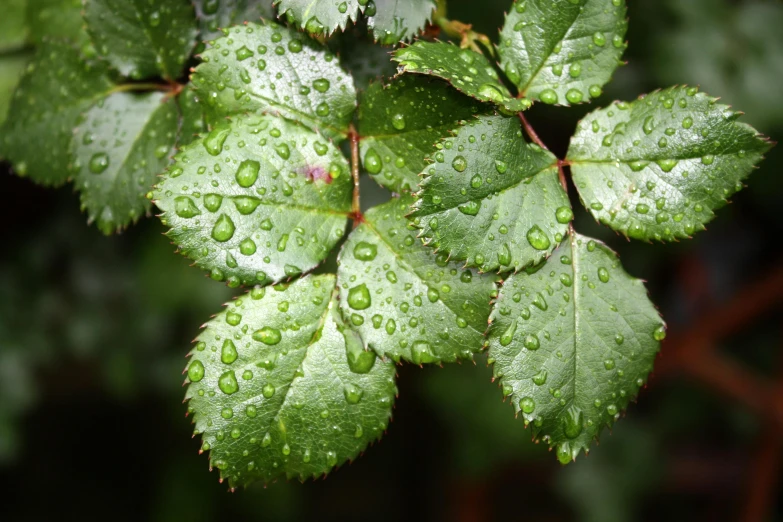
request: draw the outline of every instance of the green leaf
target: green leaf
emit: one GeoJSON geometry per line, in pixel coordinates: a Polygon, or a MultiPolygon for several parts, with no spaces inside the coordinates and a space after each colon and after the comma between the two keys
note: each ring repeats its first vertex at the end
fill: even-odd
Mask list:
{"type": "Polygon", "coordinates": [[[28,176],[36,182],[47,185],[56,185],[64,183],[68,176],[68,152],[73,130],[80,115],[95,102],[107,95],[113,87],[108,78],[108,70],[105,64],[86,60],[78,51],[66,44],[52,41],[41,44],[34,59],[28,66],[15,93],[6,122],[0,134],[4,153],[12,162],[15,170],[20,176],[28,176]]]}
{"type": "Polygon", "coordinates": [[[644,384],[665,333],[665,327],[657,311],[648,298],[642,281],[630,277],[623,269],[616,255],[605,245],[578,234],[571,234],[545,263],[534,270],[513,275],[505,281],[493,309],[489,333],[489,356],[494,362],[494,376],[500,379],[504,396],[509,396],[516,413],[521,412],[526,425],[532,422],[535,439],[542,438],[551,446],[558,445],[557,456],[565,464],[577,456],[582,449],[588,450],[593,439],[597,439],[604,425],[611,426],[644,384]]]}
{"type": "Polygon", "coordinates": [[[330,35],[338,29],[344,30],[350,22],[357,22],[361,13],[367,15],[367,23],[376,41],[386,45],[392,45],[402,40],[409,40],[423,29],[431,18],[435,5],[434,0],[376,0],[372,3],[368,0],[276,0],[276,4],[281,15],[285,14],[289,21],[313,35],[330,35]]]}
{"type": "Polygon", "coordinates": [[[516,118],[491,115],[480,117],[459,128],[454,136],[443,141],[432,165],[428,167],[411,217],[416,226],[421,227],[425,242],[450,256],[484,272],[518,270],[537,263],[549,255],[566,234],[568,224],[573,216],[568,198],[558,179],[557,158],[537,145],[525,143],[520,123],[516,118]]]}
{"type": "Polygon", "coordinates": [[[122,229],[149,211],[150,203],[144,196],[152,187],[157,175],[169,164],[178,133],[179,116],[175,100],[162,93],[133,94],[119,91],[89,109],[82,117],[71,144],[72,170],[76,187],[81,191],[82,203],[88,213],[90,222],[95,221],[99,229],[106,234],[122,229]]]}
{"type": "Polygon", "coordinates": [[[281,17],[285,14],[291,23],[314,35],[330,35],[338,29],[344,30],[349,22],[358,20],[360,12],[363,12],[369,0],[276,0],[275,4],[281,17]]]}
{"type": "Polygon", "coordinates": [[[27,22],[29,26],[29,36],[34,43],[40,44],[46,39],[67,39],[80,46],[89,42],[89,37],[84,29],[84,21],[82,17],[82,0],[27,0],[27,22]]]}
{"type": "Polygon", "coordinates": [[[18,84],[31,57],[30,53],[18,53],[8,56],[0,57],[0,126],[5,121],[12,99],[12,95],[18,84]]]}
{"type": "Polygon", "coordinates": [[[215,41],[202,55],[203,63],[197,67],[192,80],[199,97],[206,105],[209,119],[215,121],[224,116],[258,111],[271,112],[318,129],[331,137],[346,135],[356,104],[356,95],[351,78],[342,70],[338,61],[332,53],[305,36],[274,23],[262,22],[232,29],[226,36],[215,41]]]}
{"type": "Polygon", "coordinates": [[[199,102],[195,92],[189,89],[185,89],[177,98],[179,110],[182,120],[178,143],[178,147],[181,148],[190,143],[200,135],[207,131],[207,127],[203,108],[199,102]]]}
{"type": "Polygon", "coordinates": [[[682,86],[655,92],[631,103],[618,102],[607,108],[594,111],[581,122],[571,142],[568,154],[574,181],[583,201],[596,219],[629,237],[646,240],[670,241],[691,236],[713,218],[715,210],[723,206],[729,197],[743,187],[742,182],[772,145],[751,127],[736,121],[740,114],[693,88],[682,86]]]}
{"type": "Polygon", "coordinates": [[[223,36],[221,29],[250,22],[256,22],[263,18],[274,18],[275,14],[272,4],[272,0],[193,0],[203,40],[211,40],[223,36]]]}
{"type": "Polygon", "coordinates": [[[164,175],[154,194],[155,203],[163,212],[162,221],[171,228],[169,235],[184,254],[194,260],[196,266],[210,271],[214,280],[227,280],[230,285],[277,282],[294,277],[313,268],[324,259],[344,234],[351,206],[352,183],[349,165],[336,147],[318,134],[283,119],[271,116],[248,115],[236,117],[216,127],[207,135],[186,146],[175,158],[176,164],[164,175]]]}
{"type": "Polygon", "coordinates": [[[26,18],[26,12],[27,0],[4,0],[3,15],[0,19],[0,52],[17,49],[24,46],[27,40],[28,34],[28,26],[26,18]]]}
{"type": "Polygon", "coordinates": [[[187,391],[188,411],[193,414],[196,433],[203,434],[202,450],[210,450],[211,466],[217,467],[232,488],[259,480],[269,482],[279,477],[315,478],[356,457],[372,442],[379,439],[389,423],[396,390],[394,364],[377,359],[374,353],[364,351],[354,333],[344,327],[333,298],[335,279],[333,275],[303,277],[289,286],[255,289],[230,304],[209,323],[196,341],[186,373],[190,383],[187,391]]]}
{"type": "Polygon", "coordinates": [[[396,192],[412,189],[417,186],[420,174],[427,165],[425,159],[435,152],[435,143],[449,134],[461,120],[472,118],[482,107],[472,99],[461,94],[440,80],[420,76],[404,75],[395,79],[388,85],[374,83],[361,95],[358,113],[358,129],[361,137],[360,146],[364,167],[378,183],[396,192]]]}
{"type": "Polygon", "coordinates": [[[432,16],[436,3],[432,0],[374,0],[373,4],[366,6],[365,14],[368,18],[368,25],[372,30],[375,40],[384,45],[392,45],[402,41],[408,41],[424,29],[432,16]],[[371,12],[371,5],[375,5],[375,13],[371,12]]]}
{"type": "Polygon", "coordinates": [[[158,0],[154,3],[147,0],[85,0],[84,17],[93,42],[100,53],[123,75],[136,79],[159,76],[172,80],[178,79],[184,71],[184,66],[195,43],[197,31],[193,6],[188,2],[181,0],[158,0]]]}
{"type": "Polygon", "coordinates": [[[344,316],[361,335],[367,345],[381,356],[390,356],[396,361],[403,359],[416,364],[450,362],[460,359],[469,359],[480,350],[489,314],[489,302],[495,291],[494,276],[477,274],[461,269],[454,263],[449,263],[445,255],[438,256],[415,239],[415,234],[405,216],[413,200],[409,195],[373,208],[364,215],[364,221],[351,233],[340,254],[338,272],[341,309],[344,316]]]}
{"type": "Polygon", "coordinates": [[[549,104],[571,105],[600,96],[602,87],[610,80],[626,47],[624,38],[627,28],[625,0],[570,0],[566,1],[538,0],[517,0],[508,14],[500,36],[499,52],[501,64],[507,76],[518,88],[521,95],[531,100],[539,100],[549,104]]]}
{"type": "Polygon", "coordinates": [[[483,102],[490,102],[501,106],[511,112],[520,112],[531,106],[528,100],[515,99],[500,81],[492,63],[483,55],[469,49],[460,49],[454,45],[440,42],[436,43],[418,41],[410,46],[399,49],[393,55],[393,59],[399,63],[404,72],[432,75],[449,81],[456,89],[483,102]]]}

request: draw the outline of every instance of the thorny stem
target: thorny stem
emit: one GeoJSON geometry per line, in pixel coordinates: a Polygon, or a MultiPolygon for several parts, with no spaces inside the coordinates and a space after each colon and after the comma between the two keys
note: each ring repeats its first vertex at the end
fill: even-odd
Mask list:
{"type": "MultiPolygon", "coordinates": [[[[522,112],[518,112],[518,116],[526,132],[531,140],[532,141],[543,149],[549,151],[549,149],[546,145],[540,138],[533,127],[528,121],[522,112]]],[[[558,172],[558,177],[562,187],[566,192],[568,191],[564,168],[569,163],[558,158],[557,162],[558,172]]]]}
{"type": "Polygon", "coordinates": [[[353,221],[353,227],[355,228],[363,222],[363,216],[361,212],[360,201],[359,172],[359,135],[354,126],[350,125],[348,137],[350,141],[351,153],[351,174],[353,179],[354,189],[353,187],[352,208],[351,214],[353,221]]]}

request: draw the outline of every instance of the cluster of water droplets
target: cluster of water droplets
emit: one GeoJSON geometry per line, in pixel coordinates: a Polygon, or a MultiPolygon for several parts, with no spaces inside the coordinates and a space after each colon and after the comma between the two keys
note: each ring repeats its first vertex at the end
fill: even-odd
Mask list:
{"type": "Polygon", "coordinates": [[[212,321],[198,339],[186,374],[192,386],[189,410],[207,419],[196,422],[199,429],[206,433],[202,450],[213,450],[213,464],[236,479],[255,470],[258,460],[272,460],[258,470],[272,477],[284,466],[310,473],[323,473],[343,459],[344,446],[337,452],[334,439],[350,428],[345,435],[364,444],[368,436],[377,437],[386,427],[388,415],[376,425],[351,412],[368,400],[378,405],[363,407],[364,415],[389,410],[394,391],[393,368],[387,365],[370,374],[376,366],[376,355],[351,342],[351,332],[325,324],[331,310],[330,297],[333,281],[332,277],[301,280],[293,286],[256,287],[247,295],[233,302],[225,312],[212,321]],[[316,398],[307,391],[319,377],[309,374],[320,365],[330,369],[344,386],[335,394],[318,393],[316,398]],[[290,409],[297,415],[314,415],[318,420],[302,432],[289,433],[285,426],[290,409]],[[219,444],[225,440],[240,440],[241,446],[219,444]],[[208,415],[203,406],[216,407],[216,416],[208,415]],[[192,400],[206,396],[212,398],[208,403],[192,400]],[[337,360],[314,360],[327,354],[337,360]],[[367,386],[373,387],[371,399],[367,398],[367,386]],[[325,347],[317,348],[318,343],[328,343],[325,347]],[[240,396],[239,402],[227,397],[240,396]],[[289,373],[290,368],[296,368],[292,377],[289,373]],[[273,419],[268,412],[276,412],[273,419]]]}
{"type": "Polygon", "coordinates": [[[354,91],[331,52],[318,48],[301,35],[278,26],[250,24],[230,30],[226,37],[216,40],[204,55],[204,64],[198,68],[193,80],[207,104],[219,111],[228,113],[246,110],[263,110],[271,106],[291,111],[293,117],[326,122],[326,125],[344,126],[354,108],[354,91]]]}
{"type": "Polygon", "coordinates": [[[587,200],[590,208],[602,220],[613,226],[620,226],[628,236],[639,239],[673,240],[679,237],[687,237],[702,229],[712,216],[712,209],[723,204],[728,197],[743,187],[740,180],[745,173],[740,167],[746,155],[745,150],[738,150],[734,155],[721,152],[734,145],[721,140],[714,121],[723,122],[737,117],[731,110],[722,115],[714,115],[714,98],[706,103],[695,87],[683,87],[652,94],[633,103],[617,102],[592,120],[584,123],[580,132],[587,134],[591,131],[600,137],[600,149],[594,152],[598,157],[613,162],[617,168],[627,168],[630,172],[621,176],[607,170],[599,177],[611,191],[596,189],[584,193],[589,184],[575,173],[577,186],[587,200]],[[706,104],[711,114],[699,117],[706,104]],[[612,201],[606,195],[615,195],[612,201]]]}
{"type": "Polygon", "coordinates": [[[494,287],[488,277],[475,274],[449,261],[446,253],[435,254],[416,238],[414,229],[405,217],[409,207],[397,201],[377,209],[366,218],[370,224],[360,226],[346,245],[338,270],[344,315],[372,347],[396,360],[404,358],[418,364],[472,357],[471,347],[480,347],[482,330],[488,314],[483,311],[494,287]]]}
{"type": "Polygon", "coordinates": [[[594,17],[591,23],[596,23],[595,6],[587,6],[588,0],[567,0],[571,5],[579,8],[571,9],[567,6],[550,10],[537,8],[529,9],[527,0],[517,0],[506,24],[513,30],[504,30],[499,50],[503,58],[504,70],[510,81],[524,89],[531,87],[540,101],[547,104],[574,104],[600,97],[602,93],[601,85],[606,81],[613,67],[598,64],[604,59],[598,55],[607,54],[614,55],[615,66],[620,64],[619,57],[626,46],[624,37],[627,25],[623,15],[625,11],[624,0],[614,0],[604,6],[603,15],[609,15],[608,26],[595,31],[591,35],[572,38],[567,32],[552,48],[539,68],[528,68],[520,70],[524,63],[517,58],[527,53],[532,54],[538,58],[536,49],[526,49],[530,38],[526,35],[532,31],[537,36],[540,27],[559,24],[570,20],[569,29],[582,26],[575,21],[584,16],[594,17]],[[546,86],[539,90],[537,83],[546,86]]]}
{"type": "Polygon", "coordinates": [[[227,281],[230,285],[263,283],[299,275],[323,259],[343,234],[349,206],[351,186],[347,163],[338,150],[318,135],[294,128],[281,120],[260,116],[217,126],[199,142],[193,144],[177,157],[177,164],[171,168],[162,189],[164,197],[172,201],[173,213],[179,220],[163,218],[174,226],[174,234],[194,237],[195,241],[179,240],[184,253],[211,268],[213,279],[227,281]],[[204,241],[205,234],[213,241],[204,241]]]}
{"type": "MultiPolygon", "coordinates": [[[[567,440],[578,439],[585,429],[612,423],[644,383],[655,353],[650,347],[665,337],[665,330],[651,306],[650,332],[633,331],[627,319],[614,315],[624,313],[611,301],[619,294],[617,289],[630,284],[617,260],[595,241],[580,238],[573,241],[576,254],[568,243],[561,246],[546,263],[533,273],[513,276],[504,285],[495,308],[494,325],[490,331],[491,344],[490,361],[495,363],[494,377],[501,380],[503,396],[513,396],[526,424],[532,423],[537,430],[549,423],[544,433],[550,437],[559,430],[567,440]],[[591,324],[590,331],[601,337],[601,344],[591,346],[575,344],[576,328],[585,325],[584,320],[591,324]],[[578,371],[586,371],[601,384],[588,390],[577,390],[578,385],[568,381],[579,379],[578,371]],[[584,408],[584,395],[605,395],[594,400],[591,408],[584,408]],[[549,373],[570,377],[549,383],[549,373]],[[616,332],[606,331],[605,325],[617,324],[616,332]],[[602,356],[596,356],[594,351],[603,351],[602,356]],[[545,419],[558,419],[555,424],[545,419]],[[573,371],[565,367],[575,364],[573,371]],[[578,369],[589,365],[587,371],[578,369]]],[[[585,441],[576,444],[581,448],[585,441]]]]}
{"type": "Polygon", "coordinates": [[[413,224],[424,229],[424,235],[431,246],[443,247],[465,259],[465,252],[476,249],[464,243],[463,229],[468,234],[477,226],[481,236],[476,238],[485,248],[467,258],[471,264],[482,268],[513,267],[520,268],[528,264],[535,264],[562,239],[567,224],[574,218],[568,200],[557,179],[557,169],[548,156],[541,160],[542,151],[538,146],[525,143],[518,128],[514,137],[493,128],[493,119],[485,119],[480,126],[475,120],[462,127],[456,137],[446,139],[437,145],[439,149],[434,155],[432,165],[425,171],[428,176],[418,206],[422,212],[414,215],[413,224]],[[521,150],[510,152],[508,146],[500,147],[499,141],[516,139],[521,150]],[[543,199],[552,208],[552,214],[541,216],[537,207],[543,199]],[[471,221],[487,222],[489,217],[491,226],[475,224],[471,221]],[[454,193],[453,187],[460,187],[458,195],[454,193]],[[498,246],[491,245],[497,240],[498,246]]]}

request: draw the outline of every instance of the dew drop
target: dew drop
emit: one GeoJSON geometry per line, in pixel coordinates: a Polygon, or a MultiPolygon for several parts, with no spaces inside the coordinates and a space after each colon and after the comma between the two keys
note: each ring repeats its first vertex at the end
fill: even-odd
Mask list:
{"type": "Polygon", "coordinates": [[[369,308],[371,305],[371,299],[370,292],[366,285],[367,284],[361,284],[350,289],[348,295],[347,301],[350,307],[357,310],[363,310],[369,308]]]}
{"type": "Polygon", "coordinates": [[[211,235],[214,240],[221,242],[225,242],[229,240],[233,237],[235,229],[235,225],[229,216],[225,214],[221,214],[213,227],[211,235]]]}
{"type": "Polygon", "coordinates": [[[551,243],[550,239],[542,229],[537,225],[535,225],[529,229],[526,235],[528,241],[531,246],[537,250],[541,250],[542,251],[546,250],[550,247],[551,243]]]}

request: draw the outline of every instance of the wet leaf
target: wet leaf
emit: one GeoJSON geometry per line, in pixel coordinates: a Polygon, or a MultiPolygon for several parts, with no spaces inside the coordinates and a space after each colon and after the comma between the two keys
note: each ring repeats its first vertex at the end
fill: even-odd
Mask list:
{"type": "Polygon", "coordinates": [[[509,11],[501,34],[498,49],[501,65],[507,76],[519,89],[520,94],[531,101],[539,100],[549,104],[570,105],[588,101],[601,95],[602,89],[618,66],[625,47],[625,33],[627,28],[625,0],[573,0],[554,2],[550,0],[517,0],[509,11]]]}
{"type": "Polygon", "coordinates": [[[266,284],[290,279],[309,271],[325,258],[344,234],[351,206],[352,183],[348,164],[338,149],[322,136],[282,118],[250,115],[234,117],[182,149],[154,192],[155,203],[163,212],[161,220],[171,228],[169,235],[183,254],[194,260],[196,266],[209,271],[212,278],[236,286],[240,284],[266,284]]]}
{"type": "Polygon", "coordinates": [[[471,118],[483,107],[478,103],[454,90],[441,80],[404,74],[386,85],[374,83],[361,95],[358,116],[361,155],[365,169],[380,184],[396,192],[411,190],[418,185],[420,176],[427,164],[425,160],[434,154],[436,142],[445,137],[463,120],[471,118]]]}
{"type": "Polygon", "coordinates": [[[346,330],[333,299],[335,280],[333,275],[305,277],[290,285],[253,290],[227,305],[227,309],[216,315],[197,339],[185,372],[189,383],[186,396],[197,434],[202,434],[202,450],[210,452],[210,466],[216,467],[232,488],[256,481],[270,482],[280,477],[305,479],[318,477],[355,458],[372,442],[380,438],[388,425],[396,392],[394,366],[361,349],[352,332],[346,330]]]}
{"type": "Polygon", "coordinates": [[[516,271],[539,262],[549,255],[562,239],[573,216],[568,198],[558,179],[557,159],[551,153],[525,141],[518,118],[491,115],[479,117],[458,128],[454,136],[443,140],[432,164],[424,170],[425,175],[411,217],[427,243],[454,260],[486,272],[516,271]]]}
{"type": "Polygon", "coordinates": [[[404,360],[417,364],[451,362],[460,359],[471,359],[474,353],[480,350],[489,312],[489,302],[495,289],[494,276],[479,274],[448,262],[444,256],[437,256],[415,238],[415,232],[405,217],[413,200],[409,195],[373,208],[365,214],[363,223],[352,232],[343,247],[339,258],[338,279],[341,309],[346,320],[362,337],[368,346],[382,356],[391,356],[395,361],[404,360]]]}
{"type": "Polygon", "coordinates": [[[630,277],[623,269],[616,255],[603,244],[578,234],[571,234],[540,268],[510,276],[504,283],[493,309],[489,334],[489,357],[494,363],[494,374],[518,415],[528,424],[532,424],[534,436],[557,448],[558,459],[563,463],[571,461],[597,438],[604,426],[611,426],[646,382],[665,332],[663,322],[648,297],[642,281],[630,277]]]}
{"type": "Polygon", "coordinates": [[[327,135],[336,137],[346,135],[356,104],[356,96],[351,78],[342,70],[336,57],[326,49],[300,33],[273,23],[264,22],[231,29],[225,37],[215,40],[202,55],[204,62],[196,68],[192,81],[198,95],[205,105],[210,120],[214,122],[226,116],[248,112],[269,111],[318,129],[327,135]]]}
{"type": "Polygon", "coordinates": [[[140,94],[119,92],[111,95],[87,111],[81,118],[71,144],[71,172],[91,222],[95,222],[101,231],[108,234],[123,228],[149,212],[150,204],[145,195],[150,191],[157,177],[169,163],[174,151],[180,121],[175,101],[159,92],[140,94]]]}
{"type": "Polygon", "coordinates": [[[714,217],[714,211],[726,204],[728,198],[743,187],[742,180],[749,175],[772,145],[751,127],[736,120],[741,115],[694,88],[683,86],[657,91],[630,103],[619,102],[589,114],[580,124],[570,146],[568,154],[574,181],[582,200],[596,219],[629,237],[645,240],[671,241],[692,236],[714,217]]]}

